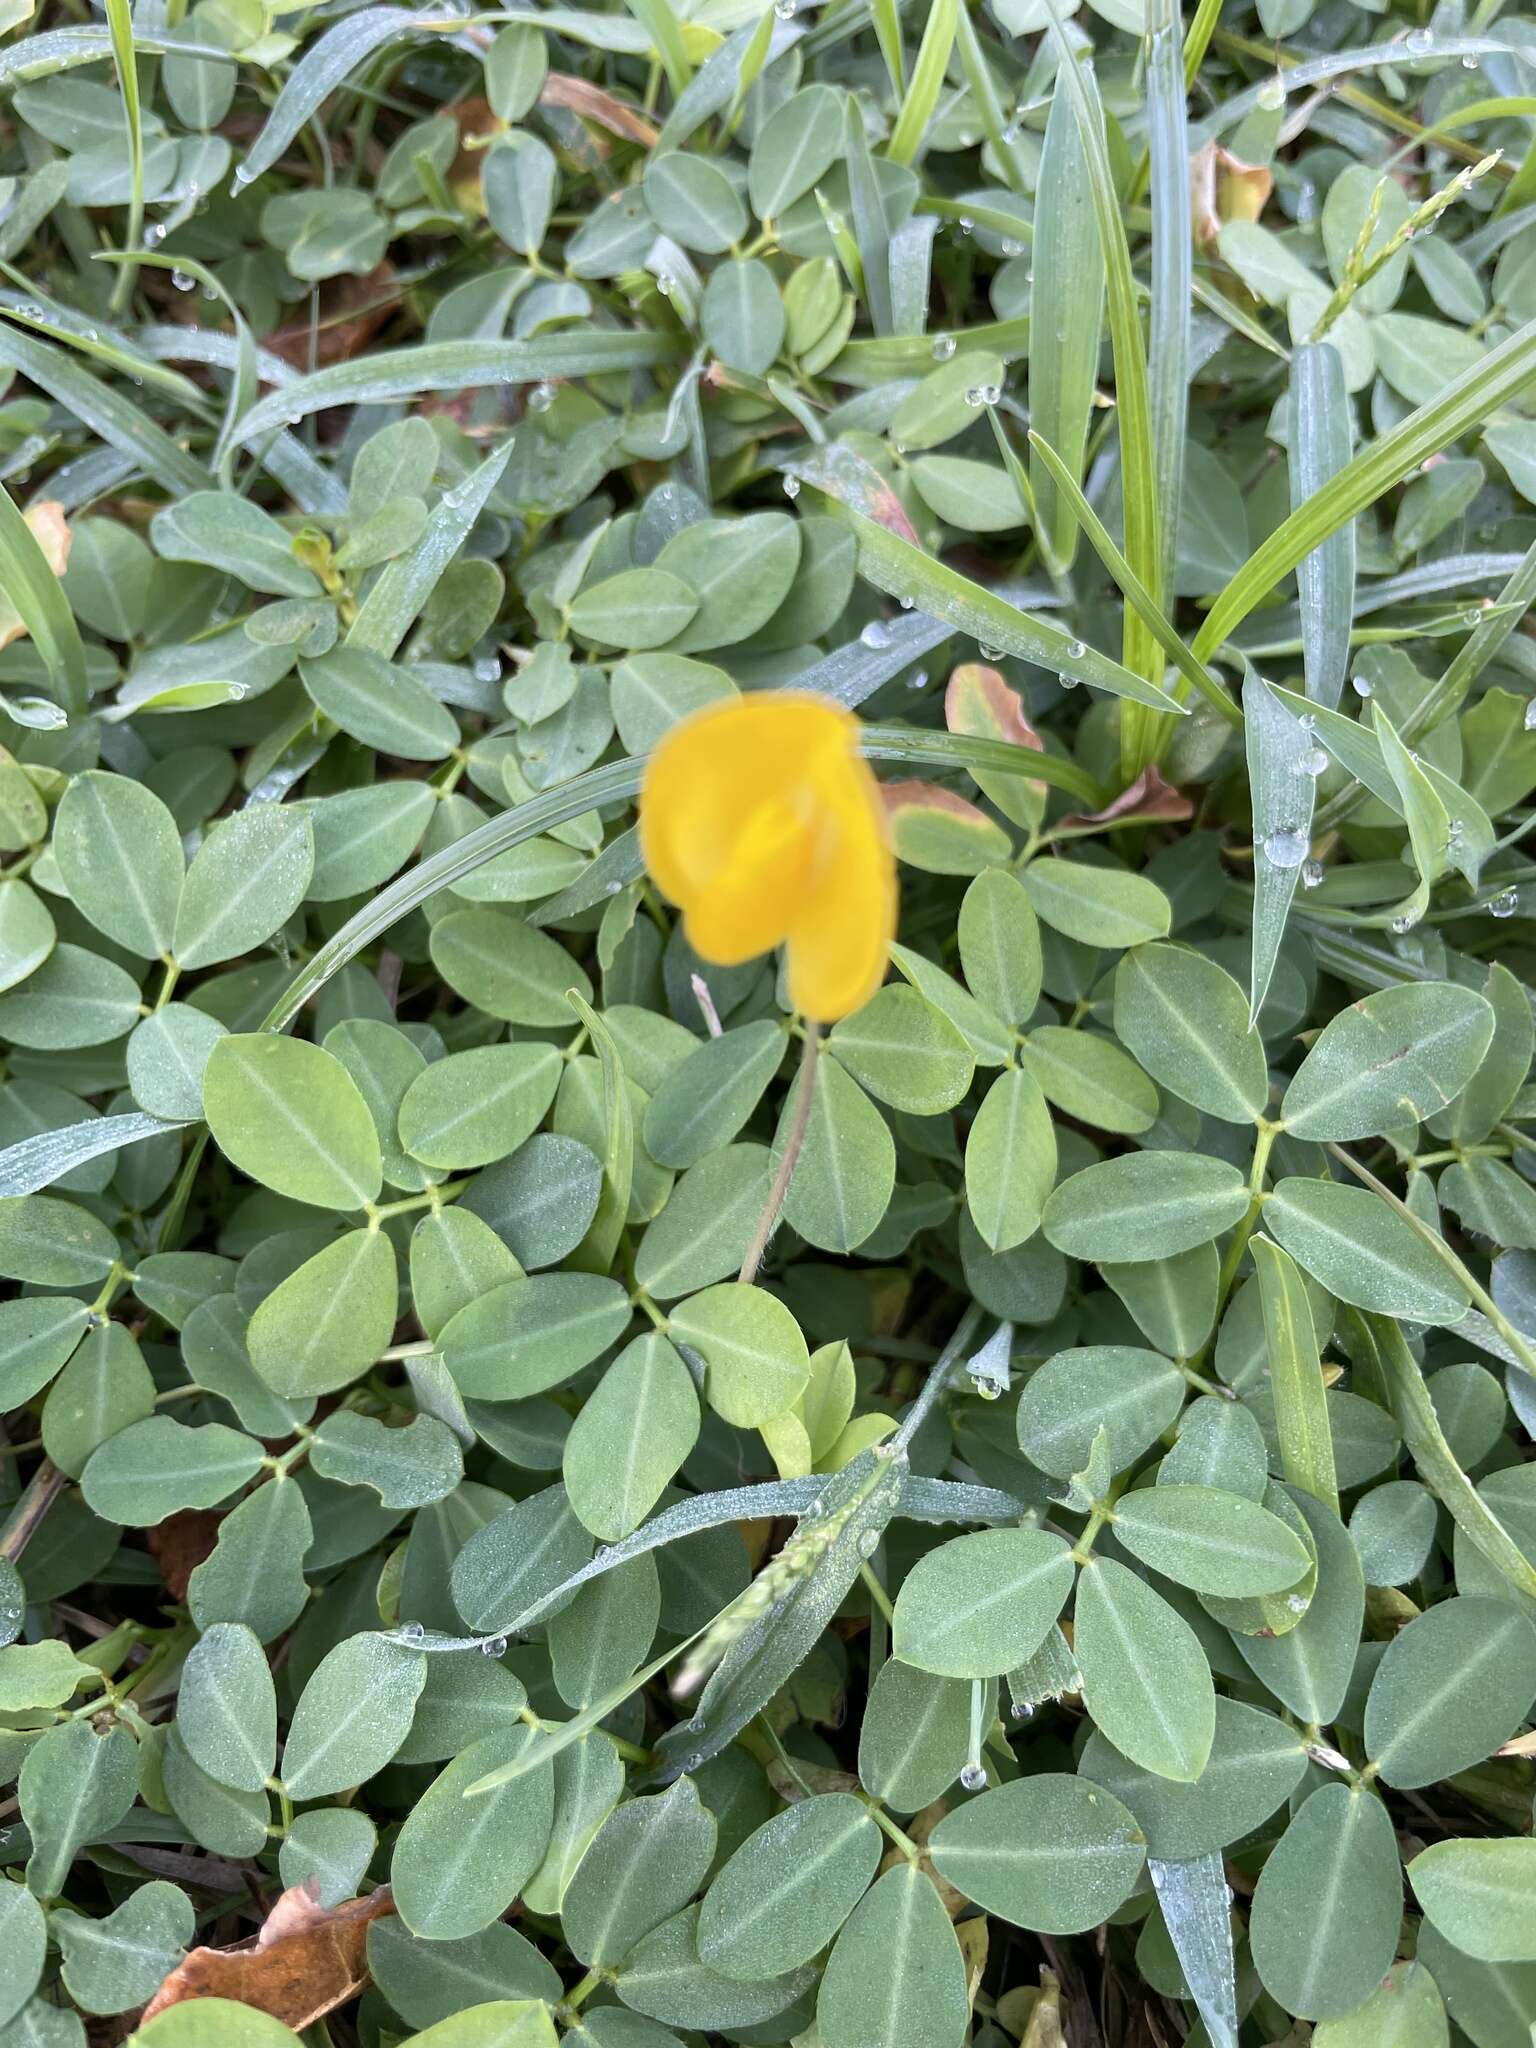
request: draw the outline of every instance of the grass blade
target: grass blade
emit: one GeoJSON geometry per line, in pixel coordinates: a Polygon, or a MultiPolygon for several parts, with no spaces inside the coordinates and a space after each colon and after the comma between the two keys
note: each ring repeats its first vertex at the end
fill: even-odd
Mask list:
{"type": "Polygon", "coordinates": [[[211,474],[128,398],[91,375],[61,349],[15,327],[0,324],[0,363],[19,371],[120,452],[132,458],[139,469],[176,496],[214,487],[211,474]]]}
{"type": "Polygon", "coordinates": [[[346,643],[391,658],[426,604],[433,589],[463,545],[510,460],[514,444],[511,436],[489,455],[470,476],[443,497],[432,513],[419,541],[404,554],[389,562],[368,592],[346,636],[346,643]]]}
{"type": "Polygon", "coordinates": [[[0,486],[0,590],[22,620],[46,666],[60,704],[72,715],[83,716],[89,699],[84,649],[72,610],[36,536],[6,490],[0,486]]]}
{"type": "MultiPolygon", "coordinates": [[[[1126,557],[1145,587],[1160,598],[1161,568],[1156,470],[1147,364],[1128,242],[1109,161],[1102,106],[1092,70],[1075,59],[1052,0],[1047,0],[1053,38],[1060,56],[1058,90],[1065,83],[1078,122],[1107,277],[1107,309],[1114,356],[1126,557]]],[[[1128,784],[1153,760],[1166,727],[1134,705],[1121,713],[1121,772],[1128,784]]],[[[1138,676],[1151,676],[1157,660],[1152,634],[1133,608],[1125,613],[1123,665],[1138,676]]]]}
{"type": "Polygon", "coordinates": [[[890,286],[889,229],[858,100],[850,95],[845,112],[846,162],[853,230],[862,274],[864,296],[876,336],[888,336],[894,331],[890,286]]]}
{"type": "MultiPolygon", "coordinates": [[[[1058,91],[1050,106],[1042,153],[1032,255],[1035,280],[1031,304],[1050,313],[1033,319],[1029,355],[1030,419],[1076,484],[1082,477],[1097,374],[1106,290],[1106,266],[1088,187],[1087,154],[1081,129],[1067,94],[1058,91]]],[[[1049,570],[1058,578],[1069,572],[1077,547],[1079,524],[1050,467],[1032,446],[1029,484],[1035,507],[1037,539],[1049,570]]]]}
{"type": "Polygon", "coordinates": [[[1525,323],[1481,361],[1359,453],[1324,488],[1291,513],[1258,548],[1217,597],[1196,638],[1194,652],[1208,659],[1270,591],[1325,539],[1343,527],[1426,460],[1523,391],[1536,370],[1536,322],[1525,323]]]}
{"type": "MultiPolygon", "coordinates": [[[[1167,657],[1230,723],[1242,725],[1242,712],[1210,670],[1194,658],[1171,622],[1137,577],[1057,453],[1033,430],[1029,441],[1050,472],[1079,525],[1129,603],[1138,611],[1167,657]]],[[[1002,436],[994,413],[994,429],[1002,436]]]]}
{"type": "Polygon", "coordinates": [[[1250,1240],[1259,1286],[1283,1478],[1339,1513],[1338,1489],[1325,1386],[1310,1305],[1302,1275],[1288,1253],[1260,1232],[1250,1240]]]}
{"type": "MultiPolygon", "coordinates": [[[[144,210],[144,174],[142,116],[133,27],[128,0],[105,0],[113,53],[123,105],[128,144],[131,182],[125,240],[131,258],[142,238],[144,210]]],[[[119,314],[127,302],[134,279],[134,267],[131,260],[118,275],[110,303],[112,313],[119,314]]]]}
{"type": "Polygon", "coordinates": [[[1147,74],[1152,256],[1149,347],[1149,392],[1155,460],[1155,495],[1162,510],[1158,596],[1166,597],[1173,587],[1182,503],[1191,339],[1192,231],[1186,91],[1178,11],[1172,0],[1157,0],[1147,74]]]}
{"type": "Polygon", "coordinates": [[[1243,689],[1246,747],[1251,788],[1254,891],[1249,1020],[1257,1019],[1268,991],[1303,862],[1308,854],[1316,784],[1308,766],[1313,738],[1250,667],[1243,689]]]}
{"type": "Polygon", "coordinates": [[[337,406],[383,403],[432,391],[461,391],[465,386],[566,379],[624,369],[655,367],[682,359],[687,341],[650,333],[588,330],[545,334],[531,340],[447,341],[385,351],[304,375],[258,402],[240,419],[235,438],[244,444],[309,414],[337,406]]]}
{"type": "MultiPolygon", "coordinates": [[[[1348,463],[1351,450],[1352,413],[1344,383],[1342,358],[1330,343],[1301,344],[1293,353],[1290,384],[1289,479],[1293,512],[1321,491],[1348,463]]],[[[1302,560],[1297,569],[1307,697],[1332,709],[1339,704],[1348,663],[1356,568],[1355,536],[1352,521],[1340,527],[1302,560]]]]}
{"type": "Polygon", "coordinates": [[[1182,709],[1168,692],[1075,638],[1063,627],[1025,611],[924,553],[920,548],[861,513],[846,510],[859,541],[858,572],[877,587],[975,637],[981,645],[994,647],[1154,710],[1177,712],[1182,709]]]}
{"type": "Polygon", "coordinates": [[[936,0],[929,13],[910,84],[903,97],[901,108],[885,152],[893,160],[908,166],[917,153],[935,111],[954,44],[960,8],[958,0],[936,0]]]}

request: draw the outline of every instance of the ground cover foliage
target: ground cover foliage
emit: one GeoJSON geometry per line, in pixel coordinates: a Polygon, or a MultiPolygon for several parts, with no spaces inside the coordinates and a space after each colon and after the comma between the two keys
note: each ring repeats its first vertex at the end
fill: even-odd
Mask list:
{"type": "Polygon", "coordinates": [[[1467,9],[1106,0],[1070,19],[1039,0],[466,9],[11,2],[0,10],[0,1277],[0,2044],[98,2043],[801,2048],[1528,2047],[1535,2019],[1536,1091],[1529,1082],[1536,575],[1536,35],[1496,0],[1467,9]],[[824,1038],[781,1222],[755,1275],[750,1248],[795,1135],[804,1035],[772,957],[725,969],[694,956],[637,852],[641,760],[675,721],[738,690],[792,685],[852,709],[887,793],[903,901],[887,985],[824,1038]]]}

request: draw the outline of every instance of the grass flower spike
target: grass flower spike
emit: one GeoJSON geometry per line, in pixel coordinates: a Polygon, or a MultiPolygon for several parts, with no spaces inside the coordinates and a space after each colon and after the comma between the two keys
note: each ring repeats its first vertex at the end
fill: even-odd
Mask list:
{"type": "Polygon", "coordinates": [[[640,802],[640,828],[646,864],[661,889],[682,908],[688,940],[702,957],[719,965],[737,965],[782,944],[787,947],[790,998],[797,1010],[817,1022],[830,1023],[861,1007],[880,985],[895,927],[896,873],[877,780],[856,750],[859,722],[841,708],[808,694],[763,691],[710,706],[680,722],[659,743],[648,765],[640,802]]]}

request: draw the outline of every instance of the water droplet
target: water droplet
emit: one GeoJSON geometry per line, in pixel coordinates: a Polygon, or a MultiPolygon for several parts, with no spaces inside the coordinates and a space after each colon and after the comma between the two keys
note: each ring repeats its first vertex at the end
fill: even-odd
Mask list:
{"type": "Polygon", "coordinates": [[[1536,730],[1536,697],[1532,697],[1527,703],[1523,716],[1523,726],[1526,731],[1536,730]]]}
{"type": "Polygon", "coordinates": [[[1322,860],[1310,859],[1304,863],[1302,871],[1302,881],[1305,889],[1314,889],[1321,885],[1326,878],[1326,869],[1322,860]]]}
{"type": "Polygon", "coordinates": [[[969,1791],[978,1791],[985,1788],[987,1781],[986,1767],[978,1762],[968,1762],[960,1771],[960,1782],[963,1788],[969,1791]]]}
{"type": "Polygon", "coordinates": [[[775,0],[774,11],[775,17],[781,21],[789,21],[795,16],[797,0],[775,0]]]}
{"type": "Polygon", "coordinates": [[[1460,848],[1465,838],[1465,826],[1461,819],[1451,819],[1448,824],[1446,846],[1448,852],[1453,852],[1460,848]]]}
{"type": "Polygon", "coordinates": [[[400,1637],[413,1642],[419,1642],[425,1638],[425,1625],[417,1621],[411,1621],[402,1625],[398,1631],[400,1637]]]}
{"type": "Polygon", "coordinates": [[[1519,906],[1519,900],[1515,888],[1507,888],[1488,905],[1491,916],[1501,920],[1514,916],[1519,906]]]}
{"type": "Polygon", "coordinates": [[[503,1636],[497,1636],[483,1640],[480,1645],[481,1650],[484,1655],[491,1658],[500,1658],[505,1652],[507,1648],[507,1638],[503,1636]]]}
{"type": "Polygon", "coordinates": [[[808,1518],[818,1518],[825,1513],[825,1503],[822,1497],[817,1496],[810,1503],[805,1512],[808,1518]]]}
{"type": "Polygon", "coordinates": [[[867,623],[860,633],[861,643],[869,649],[884,649],[890,642],[890,630],[883,621],[874,620],[867,623]]]}
{"type": "Polygon", "coordinates": [[[902,596],[898,601],[901,610],[905,612],[910,612],[914,607],[914,600],[909,596],[902,596]]]}
{"type": "Polygon", "coordinates": [[[1060,672],[1057,678],[1059,686],[1064,690],[1072,690],[1078,687],[1079,677],[1067,672],[1060,672]]]}
{"type": "Polygon", "coordinates": [[[1257,105],[1266,112],[1276,112],[1285,105],[1287,96],[1283,78],[1277,74],[1264,82],[1259,89],[1257,96],[1257,105]]]}
{"type": "Polygon", "coordinates": [[[203,286],[201,290],[201,297],[207,302],[217,302],[219,294],[215,286],[209,284],[203,286]]]}
{"type": "Polygon", "coordinates": [[[1412,930],[1419,920],[1419,913],[1411,910],[1391,919],[1391,929],[1394,934],[1402,935],[1412,930]]]}
{"type": "Polygon", "coordinates": [[[978,642],[978,651],[983,661],[990,662],[996,662],[1003,658],[1002,650],[978,642]]]}
{"type": "MultiPolygon", "coordinates": [[[[1010,147],[1018,141],[1021,130],[1021,123],[1016,118],[1010,120],[1001,132],[999,140],[1002,144],[1010,147]]],[[[1005,243],[1005,254],[1007,248],[1005,243]]]]}
{"type": "Polygon", "coordinates": [[[879,1532],[872,1530],[867,1530],[860,1535],[857,1545],[860,1556],[867,1559],[873,1556],[878,1549],[881,1540],[879,1532]]]}
{"type": "Polygon", "coordinates": [[[1011,238],[1004,238],[1001,243],[1001,252],[1005,259],[1011,260],[1020,256],[1024,253],[1024,245],[1011,238]]]}
{"type": "Polygon", "coordinates": [[[1462,68],[1472,72],[1480,69],[1480,59],[1476,54],[1464,54],[1461,60],[1462,68]]]}
{"type": "Polygon", "coordinates": [[[527,409],[534,413],[542,413],[548,410],[554,399],[554,388],[549,382],[541,382],[530,392],[527,402],[527,409]]]}
{"type": "Polygon", "coordinates": [[[1086,644],[1082,640],[1074,639],[1068,643],[1067,652],[1071,659],[1080,661],[1085,657],[1088,651],[1086,644]]]}
{"type": "Polygon", "coordinates": [[[1363,700],[1369,700],[1373,693],[1373,685],[1364,677],[1358,674],[1352,678],[1352,687],[1356,695],[1363,700]]]}
{"type": "Polygon", "coordinates": [[[1001,386],[996,384],[987,384],[969,388],[965,394],[965,401],[968,406],[979,409],[985,406],[997,404],[1002,396],[1001,386]]]}
{"type": "Polygon", "coordinates": [[[931,353],[935,360],[943,361],[953,357],[956,351],[957,343],[954,336],[946,333],[939,333],[932,338],[931,353]]]}
{"type": "Polygon", "coordinates": [[[1315,714],[1308,713],[1303,715],[1297,720],[1301,730],[1309,735],[1316,730],[1316,719],[1315,714]]]}
{"type": "Polygon", "coordinates": [[[1027,1702],[1013,1702],[1011,1709],[1012,1718],[1019,1721],[1031,1719],[1035,1712],[1035,1707],[1027,1702]]]}
{"type": "Polygon", "coordinates": [[[956,223],[959,233],[963,236],[970,236],[974,229],[974,223],[970,218],[961,216],[956,223]]]}
{"type": "Polygon", "coordinates": [[[1330,764],[1330,757],[1325,749],[1320,746],[1314,746],[1305,756],[1303,764],[1308,774],[1314,777],[1318,777],[1325,773],[1330,764]]]}
{"type": "Polygon", "coordinates": [[[802,487],[799,479],[791,475],[783,478],[783,489],[785,497],[794,501],[799,495],[802,487]]]}
{"type": "Polygon", "coordinates": [[[144,245],[147,249],[156,248],[165,237],[168,228],[162,223],[153,223],[144,231],[144,245]]]}
{"type": "Polygon", "coordinates": [[[189,292],[194,288],[195,280],[192,276],[176,268],[171,274],[171,281],[173,288],[179,292],[189,292]]]}
{"type": "Polygon", "coordinates": [[[1307,857],[1309,842],[1307,833],[1297,827],[1285,827],[1269,833],[1262,843],[1262,851],[1272,866],[1284,870],[1292,870],[1301,866],[1307,857]]]}
{"type": "Polygon", "coordinates": [[[475,680],[487,684],[494,684],[501,680],[502,670],[500,660],[494,655],[481,655],[473,661],[472,670],[475,680]]]}
{"type": "Polygon", "coordinates": [[[1406,39],[1406,49],[1415,56],[1427,54],[1433,47],[1434,40],[1432,32],[1426,28],[1419,28],[1410,32],[1406,39]]]}
{"type": "Polygon", "coordinates": [[[846,222],[842,215],[834,212],[827,215],[826,223],[829,233],[836,237],[843,235],[846,231],[846,222]]]}

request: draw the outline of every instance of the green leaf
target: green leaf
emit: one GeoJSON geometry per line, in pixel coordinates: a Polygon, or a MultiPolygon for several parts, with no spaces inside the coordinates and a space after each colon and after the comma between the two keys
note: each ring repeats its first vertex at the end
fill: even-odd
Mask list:
{"type": "Polygon", "coordinates": [[[488,1046],[452,1055],[424,1067],[407,1088],[398,1106],[399,1142],[412,1157],[434,1168],[460,1169],[482,1166],[516,1151],[541,1123],[553,1100],[562,1068],[554,1047],[522,1044],[488,1046]]]}
{"type": "Polygon", "coordinates": [[[1392,1823],[1381,1801],[1362,1788],[1326,1783],[1308,1797],[1266,1862],[1253,1898],[1249,1929],[1253,1960],[1265,1989],[1287,2010],[1317,2021],[1352,2012],[1387,1973],[1397,1945],[1402,1912],[1401,1875],[1392,1823]],[[1331,1910],[1319,1913],[1320,1900],[1331,1910]]]}
{"type": "Polygon", "coordinates": [[[809,1379],[809,1352],[796,1319],[782,1303],[759,1287],[734,1284],[709,1287],[680,1304],[669,1316],[668,1331],[671,1338],[697,1352],[706,1364],[705,1392],[710,1404],[726,1421],[749,1429],[786,1412],[794,1403],[809,1379]]]}
{"type": "Polygon", "coordinates": [[[1056,1935],[1078,1934],[1103,1923],[1132,1892],[1145,1862],[1145,1846],[1134,1816],[1117,1798],[1080,1777],[1046,1771],[988,1792],[945,1817],[929,1838],[938,1875],[987,1910],[1021,1927],[1056,1935]]]}
{"type": "Polygon", "coordinates": [[[1187,948],[1153,943],[1126,953],[1116,970],[1114,1022],[1117,1035],[1157,1082],[1210,1116],[1239,1124],[1261,1115],[1270,1095],[1267,1064],[1261,1039],[1249,1020],[1248,1005],[1238,984],[1213,959],[1187,948]]]}
{"type": "Polygon", "coordinates": [[[1248,1195],[1241,1174],[1227,1162],[1200,1154],[1141,1153],[1127,1154],[1086,1167],[1059,1184],[1045,1205],[1042,1229],[1050,1242],[1073,1258],[1131,1261],[1168,1257],[1207,1242],[1238,1221],[1248,1208],[1248,1195]]]}
{"type": "Polygon", "coordinates": [[[1031,1375],[1019,1398],[1015,1419],[1019,1445],[1031,1462],[1054,1477],[1065,1479],[1086,1467],[1099,1429],[1104,1429],[1110,1469],[1115,1473],[1131,1465],[1177,1418],[1186,1391],[1182,1375],[1164,1358],[1153,1352],[1124,1345],[1060,1349],[1031,1375]]]}
{"type": "Polygon", "coordinates": [[[1117,950],[1167,936],[1172,910],[1164,893],[1145,877],[1052,856],[1035,859],[1023,870],[1022,880],[1037,913],[1045,923],[1084,945],[1117,950]]]}
{"type": "Polygon", "coordinates": [[[138,1749],[127,1729],[119,1724],[100,1732],[89,1719],[67,1721],[48,1729],[28,1751],[18,1779],[19,1810],[31,1836],[31,1854],[26,1867],[26,1886],[34,1897],[48,1903],[60,1895],[78,1850],[115,1827],[132,1805],[138,1782],[138,1749]]]}
{"type": "Polygon", "coordinates": [[[378,1133],[363,1096],[342,1063],[318,1046],[270,1033],[228,1034],[214,1045],[204,1075],[204,1108],[214,1140],[240,1170],[280,1193],[325,1209],[356,1210],[377,1199],[383,1181],[378,1133]]]}
{"type": "Polygon", "coordinates": [[[1449,2027],[1441,1992],[1423,1961],[1395,1962],[1380,1985],[1353,2014],[1324,2022],[1313,2032],[1317,2048],[1449,2048],[1449,2027]]]}
{"type": "Polygon", "coordinates": [[[1318,1556],[1317,1587],[1303,1615],[1289,1631],[1275,1636],[1240,1634],[1235,1638],[1240,1653],[1262,1684],[1303,1723],[1329,1726],[1341,1710],[1354,1669],[1360,1639],[1365,1593],[1358,1553],[1335,1513],[1308,1495],[1293,1489],[1288,1496],[1299,1510],[1314,1541],[1318,1556]]]}
{"type": "Polygon", "coordinates": [[[172,950],[183,969],[214,965],[254,949],[285,923],[307,893],[314,862],[313,830],[307,816],[271,804],[251,805],[214,825],[189,866],[176,914],[172,950]]]}
{"type": "Polygon", "coordinates": [[[1045,1638],[1070,1594],[1074,1572],[1068,1547],[1059,1536],[1028,1530],[989,1530],[955,1538],[923,1557],[905,1579],[897,1598],[893,1628],[893,1652],[905,1663],[944,1677],[981,1678],[1001,1673],[1025,1662],[1045,1638]]]}
{"type": "Polygon", "coordinates": [[[976,1062],[959,1031],[939,1010],[915,990],[898,984],[882,988],[868,1004],[836,1025],[828,1041],[828,1049],[876,1098],[913,1115],[935,1115],[951,1109],[967,1093],[976,1062]]]}
{"type": "Polygon", "coordinates": [[[1028,1071],[1016,1068],[996,1077],[973,1121],[965,1144],[966,1205],[979,1233],[992,1252],[1003,1252],[1029,1239],[1039,1227],[1045,1202],[1056,1179],[1057,1147],[1054,1127],[1039,1085],[1028,1071]]]}
{"type": "Polygon", "coordinates": [[[1298,1536],[1255,1502],[1213,1486],[1161,1484],[1123,1495],[1115,1506],[1113,1523],[1118,1541],[1141,1563],[1198,1592],[1230,1597],[1279,1592],[1295,1584],[1310,1570],[1311,1558],[1298,1536]]]}
{"type": "Polygon", "coordinates": [[[300,672],[306,691],[322,713],[361,744],[408,760],[442,760],[458,743],[459,729],[453,714],[411,671],[362,646],[348,644],[312,661],[300,661],[300,672]]]}
{"type": "Polygon", "coordinates": [[[750,1116],[782,1063],[785,1040],[777,1025],[768,1019],[726,1031],[704,1042],[673,1066],[652,1094],[643,1124],[645,1149],[659,1165],[685,1169],[734,1138],[750,1116]]]}
{"type": "Polygon", "coordinates": [[[572,987],[589,1001],[592,987],[585,972],[555,940],[518,919],[490,909],[455,911],[432,927],[432,961],[451,987],[479,1010],[510,1023],[537,1027],[564,1026],[571,1022],[565,991],[572,987]]]}
{"type": "Polygon", "coordinates": [[[1080,1774],[1114,1795],[1130,1812],[1145,1835],[1148,1855],[1178,1862],[1217,1851],[1257,1829],[1290,1797],[1309,1766],[1301,1735],[1273,1716],[1238,1701],[1217,1697],[1212,1748],[1204,1768],[1194,1780],[1180,1783],[1129,1761],[1105,1736],[1095,1730],[1081,1754],[1080,1774]]]}
{"type": "Polygon", "coordinates": [[[1198,1779],[1208,1762],[1214,1741],[1215,1703],[1209,1667],[1197,1637],[1172,1607],[1124,1566],[1100,1558],[1080,1575],[1076,1607],[1075,1654],[1082,1671],[1084,1704],[1098,1729],[1129,1759],[1157,1775],[1186,1783],[1198,1779]]]}
{"type": "Polygon", "coordinates": [[[1450,1840],[1435,1843],[1408,1863],[1408,1874],[1422,1910],[1435,1929],[1467,1955],[1484,1962],[1536,1962],[1536,1940],[1533,1936],[1532,1904],[1536,1897],[1536,1844],[1528,1839],[1450,1840]]]}
{"type": "Polygon", "coordinates": [[[154,1526],[181,1510],[214,1508],[242,1488],[260,1468],[263,1452],[259,1442],[216,1421],[188,1427],[164,1415],[137,1421],[100,1446],[87,1462],[80,1485],[86,1502],[103,1520],[138,1527],[154,1526]]]}
{"type": "Polygon", "coordinates": [[[397,1319],[398,1287],[394,1250],[386,1233],[359,1229],[339,1238],[304,1262],[259,1303],[246,1333],[250,1359],[258,1375],[280,1396],[300,1397],[331,1392],[358,1377],[388,1345],[397,1319]]]}
{"type": "Polygon", "coordinates": [[[765,1822],[736,1849],[712,1881],[700,1910],[696,1941],[701,1959],[710,1967],[737,1980],[757,1981],[809,1962],[826,1946],[865,1894],[881,1858],[881,1837],[864,1806],[844,1793],[833,1793],[803,1800],[765,1822]]]}
{"type": "Polygon", "coordinates": [[[252,589],[288,597],[309,598],[321,594],[315,575],[296,558],[292,536],[269,514],[245,498],[218,491],[195,491],[155,513],[150,534],[158,555],[167,560],[202,564],[234,575],[252,589]]]}
{"type": "Polygon", "coordinates": [[[215,1623],[192,1648],[184,1666],[178,1695],[177,1723],[183,1743],[195,1763],[218,1783],[249,1792],[260,1792],[276,1767],[277,1703],[267,1659],[255,1635],[241,1623],[215,1623]]]}
{"type": "Polygon", "coordinates": [[[185,869],[180,836],[170,812],[152,791],[126,777],[94,771],[75,777],[65,794],[56,819],[54,852],[71,899],[96,927],[137,954],[154,959],[169,951],[185,869]]]}
{"type": "Polygon", "coordinates": [[[659,1332],[636,1338],[608,1368],[575,1419],[566,1441],[561,1469],[574,1511],[595,1536],[613,1543],[632,1533],[649,1514],[691,1448],[699,1432],[699,1405],[692,1378],[677,1351],[659,1332]]]}
{"type": "Polygon", "coordinates": [[[1373,1679],[1366,1706],[1365,1733],[1367,1756],[1385,1783],[1401,1789],[1427,1786],[1485,1761],[1523,1725],[1536,1690],[1536,1628],[1513,1607],[1479,1599],[1456,1598],[1419,1615],[1390,1642],[1373,1679]]]}
{"type": "Polygon", "coordinates": [[[470,1800],[464,1796],[469,1784],[515,1758],[536,1739],[533,1729],[521,1728],[475,1741],[446,1767],[412,1809],[395,1843],[389,1875],[401,1918],[412,1933],[437,1942],[472,1935],[498,1920],[543,1859],[553,1817],[553,1775],[549,1765],[537,1766],[470,1800]]]}
{"type": "Polygon", "coordinates": [[[438,1341],[445,1364],[464,1395],[490,1400],[522,1399],[555,1386],[592,1362],[623,1334],[631,1315],[625,1291],[605,1276],[571,1273],[536,1275],[507,1282],[465,1305],[441,1330],[438,1341]]]}
{"type": "Polygon", "coordinates": [[[562,1900],[562,1922],[572,1953],[589,1966],[622,1964],[646,1935],[677,1911],[695,1893],[713,1861],[717,1833],[714,1817],[702,1805],[693,1782],[685,1776],[663,1794],[627,1802],[606,1820],[581,1862],[562,1900]]]}
{"type": "Polygon", "coordinates": [[[1495,1029],[1493,1008],[1476,991],[1446,982],[1425,982],[1376,992],[1337,1014],[1314,1042],[1286,1090],[1280,1116],[1293,1137],[1343,1142],[1401,1129],[1446,1109],[1468,1084],[1487,1052],[1495,1029]]]}
{"type": "Polygon", "coordinates": [[[1457,1322],[1467,1308],[1467,1296],[1437,1257],[1417,1237],[1406,1222],[1366,1190],[1292,1176],[1279,1182],[1264,1204],[1265,1225],[1293,1259],[1339,1299],[1376,1312],[1431,1323],[1457,1322]]]}
{"type": "Polygon", "coordinates": [[[407,1735],[427,1674],[427,1658],[374,1635],[358,1634],[341,1643],[324,1658],[308,1680],[293,1711],[283,1751],[282,1777],[290,1798],[307,1801],[345,1791],[372,1777],[388,1763],[407,1735]]]}
{"type": "Polygon", "coordinates": [[[914,1865],[904,1864],[888,1871],[864,1897],[841,1931],[826,1966],[817,2000],[817,2027],[828,2048],[929,2048],[936,2042],[958,2039],[966,2023],[968,2007],[964,1961],[954,1931],[931,1879],[914,1865]]]}

